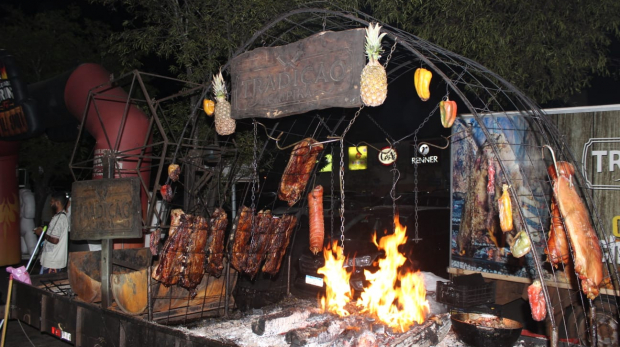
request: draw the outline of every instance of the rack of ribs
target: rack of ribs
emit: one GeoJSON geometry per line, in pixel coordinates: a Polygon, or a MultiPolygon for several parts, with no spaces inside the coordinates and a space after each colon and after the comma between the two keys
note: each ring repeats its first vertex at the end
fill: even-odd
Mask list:
{"type": "Polygon", "coordinates": [[[241,211],[238,216],[236,225],[233,227],[234,239],[232,250],[232,254],[231,265],[241,273],[246,268],[248,253],[248,243],[251,237],[252,227],[253,213],[252,209],[242,205],[241,211]]]}
{"type": "Polygon", "coordinates": [[[255,219],[255,226],[253,230],[251,243],[250,243],[248,259],[246,264],[245,273],[253,277],[256,275],[264,258],[269,241],[270,231],[274,227],[273,223],[278,221],[273,218],[271,211],[267,210],[268,211],[259,211],[255,219]]]}
{"type": "Polygon", "coordinates": [[[228,221],[226,212],[222,208],[217,208],[212,215],[209,225],[209,234],[207,243],[208,247],[208,255],[205,267],[208,274],[218,277],[222,274],[223,266],[224,238],[226,226],[227,228],[228,221]]]}
{"type": "Polygon", "coordinates": [[[316,163],[317,156],[323,149],[323,145],[311,138],[306,138],[299,142],[293,149],[288,163],[282,176],[278,192],[278,198],[283,201],[287,202],[289,206],[293,206],[302,196],[307,183],[316,163]]]}
{"type": "Polygon", "coordinates": [[[262,271],[273,275],[277,274],[280,268],[282,260],[288,246],[292,232],[296,225],[297,219],[297,215],[283,215],[279,220],[270,243],[267,248],[267,254],[265,263],[263,266],[262,271]]]}
{"type": "Polygon", "coordinates": [[[193,220],[189,215],[183,214],[181,210],[174,210],[178,213],[171,214],[172,218],[169,235],[160,254],[160,262],[153,272],[152,277],[167,286],[175,284],[180,280],[180,272],[184,259],[184,252],[187,239],[191,236],[191,232],[193,220]]]}
{"type": "Polygon", "coordinates": [[[188,235],[185,246],[183,250],[183,256],[180,285],[190,290],[196,288],[204,276],[205,272],[204,264],[206,259],[205,251],[208,237],[209,224],[206,218],[199,216],[190,216],[188,220],[193,219],[192,227],[188,230],[188,235]]]}

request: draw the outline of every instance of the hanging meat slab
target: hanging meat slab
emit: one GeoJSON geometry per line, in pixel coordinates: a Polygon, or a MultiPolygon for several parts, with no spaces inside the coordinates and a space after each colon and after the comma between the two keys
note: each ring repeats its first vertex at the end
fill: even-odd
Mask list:
{"type": "Polygon", "coordinates": [[[594,299],[599,293],[599,286],[602,280],[602,255],[598,238],[590,221],[588,210],[575,188],[574,173],[574,166],[567,162],[557,162],[558,172],[551,168],[551,176],[553,183],[553,194],[555,198],[573,249],[573,263],[578,276],[582,281],[582,290],[589,299],[594,299]]]}
{"type": "Polygon", "coordinates": [[[151,233],[150,238],[150,243],[149,241],[150,246],[150,250],[152,255],[155,256],[158,254],[159,243],[161,236],[161,230],[162,229],[158,228],[153,232],[151,233]]]}
{"type": "Polygon", "coordinates": [[[267,247],[269,243],[270,229],[275,228],[274,222],[276,224],[278,219],[274,220],[271,211],[267,210],[268,211],[259,211],[255,219],[255,227],[250,244],[248,260],[244,272],[252,277],[254,277],[258,271],[266,253],[267,247]]]}
{"type": "MultiPolygon", "coordinates": [[[[548,261],[557,268],[559,264],[567,264],[569,257],[569,250],[567,238],[555,198],[552,197],[551,208],[551,220],[548,241],[548,246],[543,250],[548,257],[548,261]]],[[[554,171],[553,166],[549,167],[554,171]]]]}
{"type": "Polygon", "coordinates": [[[205,272],[204,264],[206,259],[206,255],[205,251],[207,243],[209,226],[206,218],[199,216],[188,218],[190,222],[193,218],[184,249],[183,260],[181,271],[181,278],[180,285],[185,288],[192,290],[199,284],[204,276],[205,272]]]}
{"type": "Polygon", "coordinates": [[[155,269],[152,277],[167,286],[179,283],[181,271],[184,261],[184,251],[188,240],[191,235],[192,221],[191,215],[181,214],[179,218],[180,222],[178,226],[174,226],[174,219],[171,225],[170,233],[160,255],[160,261],[158,265],[155,269]]]}
{"type": "Polygon", "coordinates": [[[287,202],[289,206],[293,206],[302,196],[310,176],[314,168],[318,154],[323,150],[323,145],[311,138],[306,138],[299,142],[293,149],[288,163],[283,174],[278,191],[278,198],[283,201],[287,202]]]}
{"type": "Polygon", "coordinates": [[[208,250],[207,248],[208,254],[206,268],[206,272],[217,277],[221,276],[223,268],[224,236],[228,221],[226,212],[222,208],[217,208],[212,215],[209,225],[209,234],[207,244],[208,250]]]}
{"type": "Polygon", "coordinates": [[[297,215],[283,215],[280,219],[274,236],[270,245],[269,245],[265,263],[261,271],[274,275],[277,274],[280,268],[282,260],[285,254],[290,241],[290,238],[297,222],[297,215]]]}
{"type": "Polygon", "coordinates": [[[241,273],[245,268],[247,263],[248,253],[248,243],[251,237],[253,212],[250,208],[243,206],[240,213],[239,212],[238,220],[233,230],[234,234],[234,240],[232,250],[232,254],[231,265],[241,273]]]}

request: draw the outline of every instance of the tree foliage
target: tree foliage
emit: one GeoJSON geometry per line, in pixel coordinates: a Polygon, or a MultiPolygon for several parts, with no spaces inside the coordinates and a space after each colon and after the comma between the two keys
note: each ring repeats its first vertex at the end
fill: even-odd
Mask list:
{"type": "Polygon", "coordinates": [[[560,1],[514,0],[483,0],[460,2],[452,0],[421,1],[417,0],[374,1],[367,0],[367,4],[377,18],[408,31],[422,38],[480,63],[512,83],[540,103],[556,100],[565,102],[574,94],[588,87],[593,75],[610,75],[610,58],[608,50],[612,37],[620,38],[620,2],[613,0],[589,1],[572,0],[560,1]]]}

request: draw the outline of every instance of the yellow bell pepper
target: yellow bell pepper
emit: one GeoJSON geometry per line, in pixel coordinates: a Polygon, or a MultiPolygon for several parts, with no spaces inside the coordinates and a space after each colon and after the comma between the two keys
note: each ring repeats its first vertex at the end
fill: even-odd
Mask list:
{"type": "Polygon", "coordinates": [[[418,68],[415,73],[414,78],[414,84],[418,95],[423,101],[427,101],[430,97],[429,85],[432,77],[432,73],[428,70],[424,68],[418,68]]]}

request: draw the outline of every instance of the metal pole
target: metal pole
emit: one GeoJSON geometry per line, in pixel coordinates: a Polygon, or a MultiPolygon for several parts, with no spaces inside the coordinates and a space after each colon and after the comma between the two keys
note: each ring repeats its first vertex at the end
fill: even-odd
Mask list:
{"type": "Polygon", "coordinates": [[[47,226],[43,226],[42,232],[32,253],[28,263],[26,267],[26,271],[29,272],[34,260],[36,259],[37,255],[38,252],[47,230],[47,226]]]}
{"type": "Polygon", "coordinates": [[[225,308],[224,317],[228,317],[229,309],[230,288],[230,263],[228,259],[227,259],[225,267],[225,308]]]}
{"type": "MultiPolygon", "coordinates": [[[[112,303],[112,300],[110,288],[110,280],[112,272],[113,239],[102,239],[101,244],[101,307],[105,309],[109,307],[112,303]]],[[[114,169],[115,167],[114,158],[109,152],[103,156],[103,179],[110,179],[114,177],[114,169]]]]}
{"type": "Polygon", "coordinates": [[[590,346],[595,347],[597,347],[598,340],[597,329],[596,308],[592,299],[589,300],[590,308],[590,321],[591,337],[590,346]]]}
{"type": "MultiPolygon", "coordinates": [[[[8,321],[8,317],[11,304],[10,305],[12,290],[13,278],[13,274],[10,275],[8,293],[3,322],[7,322],[8,321]]],[[[0,346],[4,347],[5,343],[6,331],[7,324],[2,325],[2,334],[0,346]]]]}

